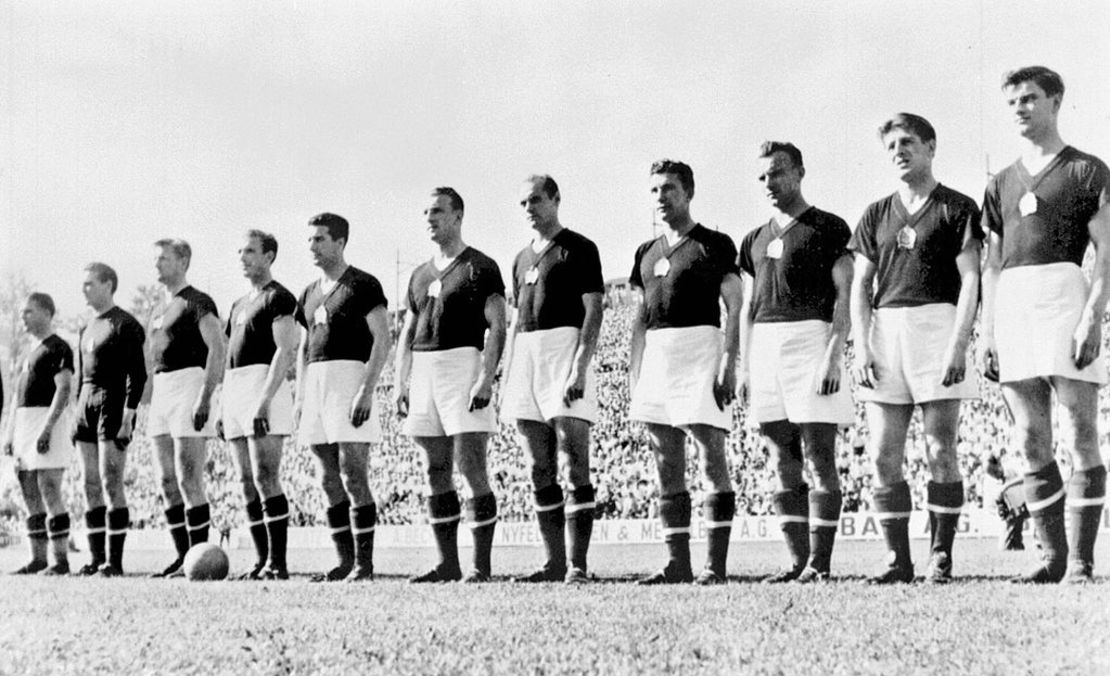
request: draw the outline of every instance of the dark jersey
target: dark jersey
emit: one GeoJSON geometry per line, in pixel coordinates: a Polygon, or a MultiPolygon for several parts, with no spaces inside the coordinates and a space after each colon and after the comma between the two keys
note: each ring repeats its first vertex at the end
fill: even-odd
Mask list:
{"type": "Polygon", "coordinates": [[[387,300],[380,284],[375,277],[353,266],[349,266],[328,292],[322,292],[320,280],[316,280],[302,292],[299,301],[303,316],[308,325],[307,359],[308,363],[341,360],[368,361],[373,347],[374,340],[366,320],[367,315],[377,307],[387,308],[387,300]]]}
{"type": "Polygon", "coordinates": [[[504,296],[504,285],[499,268],[494,260],[472,247],[466,247],[444,271],[439,271],[431,260],[415,269],[409,281],[408,296],[409,311],[416,314],[416,331],[412,347],[413,351],[437,351],[463,347],[483,348],[488,323],[485,316],[485,305],[490,296],[504,296]]]}
{"type": "Polygon", "coordinates": [[[963,250],[968,230],[972,239],[981,240],[984,236],[980,223],[978,208],[973,199],[938,183],[922,207],[913,215],[908,214],[900,197],[894,194],[869,205],[854,233],[849,248],[876,264],[875,286],[872,304],[877,308],[913,307],[935,303],[957,304],[962,282],[955,259],[963,250]],[[903,235],[900,245],[900,231],[907,227],[913,230],[913,235],[903,235]]]}
{"type": "Polygon", "coordinates": [[[1031,176],[1019,160],[990,179],[984,196],[983,215],[985,227],[1002,238],[1002,268],[1070,262],[1080,266],[1089,240],[1088,222],[1110,197],[1110,171],[1105,163],[1096,157],[1067,146],[1037,175],[1031,176]]]}
{"type": "Polygon", "coordinates": [[[67,342],[52,333],[31,350],[25,359],[19,380],[16,407],[47,407],[51,405],[56,389],[55,376],[65,370],[72,372],[74,368],[73,352],[67,342]]]}
{"type": "Polygon", "coordinates": [[[831,322],[836,298],[836,289],[833,283],[832,271],[836,262],[846,254],[851,232],[846,222],[834,215],[810,206],[782,235],[773,220],[748,233],[741,242],[738,267],[754,279],[750,308],[752,321],[761,323],[815,320],[831,322]],[[778,239],[780,244],[772,245],[778,239]]]}
{"type": "Polygon", "coordinates": [[[229,338],[228,355],[228,368],[260,364],[270,364],[276,351],[273,335],[272,325],[279,317],[292,316],[301,326],[307,326],[300,307],[291,292],[278,282],[271,279],[253,299],[249,293],[233,303],[225,328],[226,334],[229,338]]]}
{"type": "Polygon", "coordinates": [[[544,250],[537,254],[530,244],[517,255],[513,267],[513,294],[518,312],[517,327],[522,332],[568,327],[581,328],[585,317],[585,309],[582,299],[584,294],[605,292],[598,249],[594,243],[578,233],[563,229],[552,239],[544,250]]]}
{"type": "Polygon", "coordinates": [[[118,307],[113,307],[90,321],[79,333],[78,354],[80,377],[78,388],[91,387],[107,390],[116,395],[125,395],[127,408],[136,409],[140,402],[147,377],[143,348],[146,334],[138,321],[129,313],[118,307]]]}
{"type": "Polygon", "coordinates": [[[155,373],[169,372],[192,367],[205,367],[208,350],[200,332],[200,322],[208,313],[218,318],[218,310],[211,297],[191,286],[186,286],[171,299],[164,313],[152,323],[152,341],[155,373]]]}
{"type": "Polygon", "coordinates": [[[644,294],[642,315],[648,329],[688,327],[706,325],[720,327],[720,286],[727,274],[738,274],[736,249],[731,237],[696,224],[676,246],[670,248],[664,235],[646,242],[638,247],[629,281],[632,286],[642,289],[644,294]]]}

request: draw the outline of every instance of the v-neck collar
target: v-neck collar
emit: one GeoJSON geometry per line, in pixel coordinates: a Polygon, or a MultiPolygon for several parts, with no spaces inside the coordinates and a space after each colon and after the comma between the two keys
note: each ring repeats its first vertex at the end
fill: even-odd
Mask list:
{"type": "Polygon", "coordinates": [[[1018,177],[1026,188],[1027,192],[1033,192],[1047,176],[1053,172],[1063,161],[1066,153],[1070,150],[1070,146],[1066,145],[1036,174],[1031,174],[1026,167],[1022,159],[1020,157],[1016,164],[1018,177]]]}

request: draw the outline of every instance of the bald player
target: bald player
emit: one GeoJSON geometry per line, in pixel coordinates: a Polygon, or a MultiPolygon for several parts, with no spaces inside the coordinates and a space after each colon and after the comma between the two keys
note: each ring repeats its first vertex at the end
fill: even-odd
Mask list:
{"type": "Polygon", "coordinates": [[[96,315],[80,330],[78,341],[78,368],[77,417],[74,435],[83,468],[86,505],[86,530],[91,560],[77,572],[82,575],[99,574],[106,577],[117,577],[123,575],[123,554],[130,518],[124,479],[128,446],[133,436],[137,410],[148,378],[143,350],[145,331],[132,315],[114,304],[114,294],[118,288],[118,276],[114,269],[104,263],[94,262],[85,267],[87,275],[82,287],[87,303],[96,315]]]}
{"type": "Polygon", "coordinates": [[[983,287],[982,356],[987,377],[998,379],[1014,419],[1014,441],[1022,448],[1029,467],[1023,481],[1043,560],[1039,566],[1015,581],[1028,583],[1089,582],[1093,579],[1094,550],[1105,499],[1106,470],[1099,449],[1099,387],[1106,382],[1106,366],[1100,354],[1105,310],[1110,288],[1110,172],[1103,161],[1063,142],[1057,126],[1065,86],[1059,74],[1040,65],[1013,70],[1004,76],[1002,90],[1021,141],[1021,157],[990,180],[984,197],[983,216],[989,235],[983,287]],[[1056,444],[1070,457],[1072,471],[1066,485],[1054,456],[1056,444]],[[1095,255],[1090,281],[1081,268],[1088,245],[1094,245],[1095,255]],[[1053,443],[1054,413],[1062,438],[1053,443]],[[1065,508],[1071,512],[1070,524],[1065,525],[1065,508]]]}
{"type": "Polygon", "coordinates": [[[302,333],[299,351],[296,409],[299,413],[298,441],[310,447],[317,459],[322,486],[328,503],[327,518],[339,560],[337,566],[313,578],[317,582],[344,580],[352,582],[373,580],[374,533],[378,519],[377,507],[367,479],[370,445],[382,441],[382,431],[374,400],[375,389],[391,345],[385,295],[377,279],[344,260],[351,229],[347,220],[337,214],[323,213],[310,219],[310,252],[322,275],[302,292],[299,303],[309,327],[302,333]]]}
{"type": "Polygon", "coordinates": [[[602,320],[604,284],[597,246],[589,239],[564,227],[559,220],[560,191],[554,179],[543,174],[529,177],[521,188],[519,203],[524,216],[534,232],[533,241],[518,254],[513,265],[514,312],[506,358],[508,376],[502,396],[501,417],[507,422],[515,424],[530,460],[536,515],[547,558],[541,569],[515,579],[520,582],[587,582],[587,554],[592,530],[595,502],[589,462],[590,427],[597,417],[596,385],[591,366],[602,320]],[[559,483],[560,461],[570,491],[567,497],[559,483]]]}
{"type": "Polygon", "coordinates": [[[69,432],[72,424],[68,405],[74,366],[72,348],[54,333],[51,326],[56,311],[53,299],[47,294],[35,291],[25,300],[21,313],[24,328],[30,337],[29,348],[22,360],[15,387],[15,400],[4,445],[5,454],[15,456],[17,477],[28,515],[26,525],[32,560],[13,573],[21,574],[67,575],[70,570],[67,553],[70,522],[63,491],[64,472],[72,460],[73,447],[69,432]],[[47,557],[48,541],[55,563],[49,567],[47,557]]]}
{"type": "Polygon", "coordinates": [[[292,387],[287,377],[295,362],[300,337],[298,325],[303,326],[305,322],[296,298],[272,276],[271,267],[277,255],[278,243],[274,235],[254,229],[246,231],[238,253],[243,272],[252,289],[233,304],[227,320],[228,353],[221,401],[220,428],[231,447],[241,476],[249,528],[258,558],[252,569],[243,575],[242,579],[288,579],[286,556],[289,504],[280,482],[280,469],[284,439],[293,432],[293,400],[292,387]]]}
{"type": "Polygon", "coordinates": [[[651,585],[694,581],[690,558],[691,497],[686,485],[686,438],[690,438],[698,452],[707,489],[703,507],[709,539],[707,564],[696,580],[699,585],[723,584],[726,580],[727,551],[736,506],[724,442],[732,423],[730,405],[735,393],[739,319],[742,297],[735,245],[727,235],[710,230],[692,219],[690,205],[695,190],[693,172],[686,163],[662,159],[651,166],[649,184],[657,215],[665,226],[663,234],[638,246],[630,278],[631,285],[643,291],[643,302],[633,322],[629,365],[631,390],[630,419],[645,423],[658,470],[661,494],[659,510],[670,559],[663,569],[639,581],[651,585]],[[725,329],[721,330],[721,300],[726,309],[725,329]]]}
{"type": "Polygon", "coordinates": [[[740,245],[739,267],[752,281],[741,316],[740,397],[750,399],[749,413],[759,424],[779,484],[774,499],[792,565],[764,580],[769,583],[822,581],[829,579],[831,557],[843,499],[835,460],[838,427],[853,423],[854,411],[848,387],[842,385],[842,357],[850,328],[849,305],[852,265],[847,245],[852,233],[843,219],[808,204],[800,188],[805,172],[801,151],[791,143],[767,142],[760,147],[758,176],[773,210],[771,220],[747,234],[740,245]],[[808,463],[814,488],[811,492],[804,475],[808,463]]]}
{"type": "Polygon", "coordinates": [[[475,584],[491,580],[490,556],[497,519],[497,503],[488,479],[486,456],[489,435],[498,431],[491,393],[506,335],[504,284],[495,261],[462,241],[463,199],[453,188],[439,186],[429,195],[424,211],[430,238],[437,248],[434,257],[413,271],[408,286],[408,311],[397,349],[396,386],[397,413],[405,417],[403,429],[424,452],[429,492],[427,506],[440,560],[434,568],[409,580],[414,583],[452,582],[462,578],[457,549],[457,530],[462,510],[452,474],[456,463],[471,493],[465,504],[473,540],[473,568],[463,581],[475,584]]]}
{"type": "Polygon", "coordinates": [[[204,485],[207,440],[215,435],[215,416],[211,410],[213,394],[222,377],[226,346],[217,308],[211,297],[191,286],[186,279],[192,256],[191,246],[185,240],[168,238],[155,241],[157,278],[165,287],[170,298],[163,312],[152,321],[150,335],[154,365],[153,389],[146,431],[154,442],[156,466],[160,477],[166,517],[177,557],[157,577],[180,576],[184,557],[192,545],[207,542],[210,523],[210,508],[204,485]]]}

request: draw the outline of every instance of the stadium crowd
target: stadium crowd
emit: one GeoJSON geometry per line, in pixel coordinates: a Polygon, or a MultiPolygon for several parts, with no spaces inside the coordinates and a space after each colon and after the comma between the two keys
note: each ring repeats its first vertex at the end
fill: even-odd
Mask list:
{"type": "MultiPolygon", "coordinates": [[[[607,308],[595,360],[601,412],[591,437],[591,473],[597,489],[597,518],[616,519],[655,517],[658,494],[655,466],[643,426],[628,422],[629,397],[627,371],[632,304],[619,303],[607,308]]],[[[371,453],[370,474],[383,524],[424,524],[424,471],[420,454],[393,414],[391,365],[383,374],[376,401],[386,440],[371,453]]],[[[982,399],[963,404],[959,442],[961,469],[965,479],[967,505],[980,506],[986,459],[999,456],[1007,475],[1021,473],[1021,457],[1007,452],[1008,414],[996,385],[982,381],[982,399]]],[[[728,446],[739,515],[773,514],[774,472],[766,465],[767,454],[755,425],[749,422],[742,407],[736,406],[728,446]]],[[[502,519],[512,521],[530,520],[534,517],[532,491],[526,458],[513,427],[502,423],[501,432],[490,441],[489,471],[502,519]]],[[[129,450],[126,483],[134,528],[161,526],[163,509],[150,443],[145,436],[146,405],[140,406],[136,437],[129,450]]],[[[293,526],[323,526],[326,503],[317,479],[315,461],[309,451],[287,438],[281,476],[290,498],[293,526]]],[[[868,434],[861,406],[857,408],[856,425],[844,431],[838,441],[838,464],[844,492],[844,512],[871,510],[872,465],[863,446],[868,434]]],[[[207,488],[217,529],[243,526],[245,518],[239,475],[224,443],[213,440],[208,445],[207,488]]],[[[924,440],[918,415],[909,435],[907,462],[916,508],[923,508],[927,474],[924,459],[924,440]]],[[[6,481],[0,498],[0,517],[14,533],[24,514],[15,481],[6,481]]],[[[66,473],[66,492],[73,515],[85,511],[78,466],[66,473]]],[[[1110,408],[1101,407],[1102,429],[1110,431],[1110,408]]],[[[698,486],[696,462],[688,467],[690,486],[698,486]]]]}

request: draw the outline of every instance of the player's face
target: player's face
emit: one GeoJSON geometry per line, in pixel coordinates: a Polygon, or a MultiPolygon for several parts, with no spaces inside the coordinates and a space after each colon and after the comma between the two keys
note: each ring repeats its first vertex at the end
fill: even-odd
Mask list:
{"type": "Polygon", "coordinates": [[[314,264],[319,267],[329,267],[338,263],[341,259],[345,241],[333,239],[328,228],[324,226],[314,226],[314,230],[309,239],[310,249],[314,264]]]}
{"type": "Polygon", "coordinates": [[[793,162],[787,154],[782,152],[775,152],[770,157],[760,158],[760,173],[758,179],[764,186],[765,194],[770,203],[777,208],[784,208],[797,200],[800,194],[800,186],[803,174],[802,170],[794,166],[793,162]]]}
{"type": "Polygon", "coordinates": [[[31,333],[39,333],[48,328],[51,321],[51,316],[47,311],[31,300],[26,300],[21,310],[21,317],[25,330],[31,333]]]}
{"type": "Polygon", "coordinates": [[[112,293],[111,282],[108,280],[100,281],[95,273],[89,271],[82,285],[82,291],[88,305],[95,307],[104,305],[111,299],[112,293]]]}
{"type": "Polygon", "coordinates": [[[922,141],[916,134],[900,128],[894,128],[887,134],[883,136],[882,140],[892,164],[899,177],[904,180],[925,174],[931,171],[931,164],[935,150],[935,143],[922,141]]]}
{"type": "Polygon", "coordinates": [[[249,279],[255,279],[266,274],[269,270],[270,262],[269,257],[263,253],[261,244],[256,237],[246,237],[238,252],[244,276],[249,279]]]}
{"type": "Polygon", "coordinates": [[[660,219],[666,223],[681,222],[689,217],[690,203],[690,198],[677,175],[673,174],[652,174],[650,185],[650,191],[655,203],[655,210],[660,219]]]}
{"type": "Polygon", "coordinates": [[[559,201],[555,198],[549,197],[543,188],[543,181],[537,182],[527,182],[523,185],[519,203],[526,221],[532,228],[541,228],[552,225],[557,222],[559,201]]]}
{"type": "Polygon", "coordinates": [[[156,256],[155,265],[159,282],[166,284],[172,284],[177,282],[184,278],[185,272],[187,267],[184,259],[177,256],[170,247],[156,247],[156,256]]]}
{"type": "Polygon", "coordinates": [[[1059,109],[1060,101],[1060,96],[1048,97],[1040,86],[1031,81],[1026,81],[1014,86],[1004,89],[1007,105],[1013,116],[1013,120],[1021,135],[1025,137],[1032,137],[1054,124],[1059,109]]]}
{"type": "Polygon", "coordinates": [[[462,214],[453,209],[449,197],[444,195],[432,195],[424,211],[430,238],[436,244],[441,245],[458,237],[461,226],[462,214]]]}

